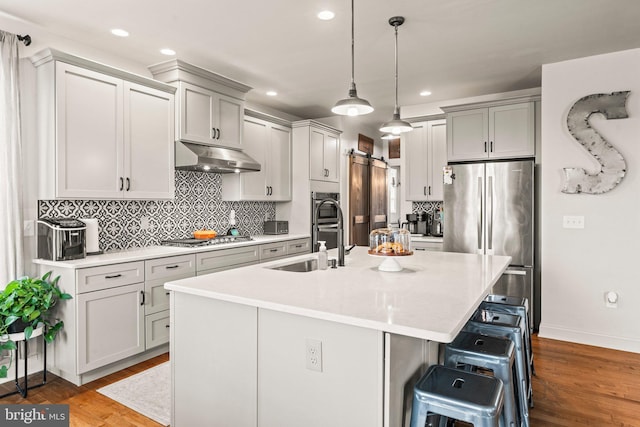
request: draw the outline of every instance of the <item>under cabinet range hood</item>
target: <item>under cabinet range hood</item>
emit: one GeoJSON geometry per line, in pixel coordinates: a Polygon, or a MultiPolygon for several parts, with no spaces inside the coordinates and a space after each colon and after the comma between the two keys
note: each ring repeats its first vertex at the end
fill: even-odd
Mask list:
{"type": "Polygon", "coordinates": [[[181,170],[187,170],[216,173],[228,173],[255,172],[261,170],[261,165],[248,155],[241,151],[217,146],[211,146],[180,141],[177,141],[175,152],[175,168],[181,170]]]}

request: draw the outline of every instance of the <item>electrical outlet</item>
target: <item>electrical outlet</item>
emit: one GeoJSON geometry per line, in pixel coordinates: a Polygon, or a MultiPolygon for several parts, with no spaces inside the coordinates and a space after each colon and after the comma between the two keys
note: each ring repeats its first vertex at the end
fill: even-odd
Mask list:
{"type": "Polygon", "coordinates": [[[322,342],[318,340],[310,339],[306,339],[306,368],[315,371],[322,372],[322,342]]]}
{"type": "Polygon", "coordinates": [[[35,230],[35,221],[33,220],[25,220],[23,224],[23,233],[25,237],[32,236],[34,236],[35,230]]]}
{"type": "Polygon", "coordinates": [[[613,291],[607,291],[609,292],[605,292],[605,304],[607,308],[617,308],[618,306],[618,301],[619,297],[618,293],[617,293],[613,291]]]}
{"type": "Polygon", "coordinates": [[[583,229],[584,227],[584,216],[563,216],[563,228],[579,229],[583,229]]]}

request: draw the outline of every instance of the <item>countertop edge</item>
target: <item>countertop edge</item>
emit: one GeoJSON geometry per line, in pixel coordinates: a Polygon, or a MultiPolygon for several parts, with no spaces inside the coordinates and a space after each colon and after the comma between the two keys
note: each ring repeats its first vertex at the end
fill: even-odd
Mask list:
{"type": "Polygon", "coordinates": [[[78,269],[130,262],[141,261],[158,258],[162,258],[174,256],[194,254],[205,252],[272,243],[283,241],[294,240],[306,238],[311,238],[310,234],[289,234],[285,235],[268,235],[252,236],[253,240],[221,245],[204,246],[195,248],[188,248],[165,246],[152,246],[111,252],[99,255],[91,255],[82,259],[66,261],[56,261],[37,258],[32,260],[33,264],[58,268],[78,269]]]}

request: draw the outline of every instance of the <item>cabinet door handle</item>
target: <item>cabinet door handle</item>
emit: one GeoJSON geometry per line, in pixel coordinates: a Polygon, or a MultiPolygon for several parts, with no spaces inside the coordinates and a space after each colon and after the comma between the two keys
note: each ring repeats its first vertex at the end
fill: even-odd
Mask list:
{"type": "Polygon", "coordinates": [[[105,279],[110,279],[122,277],[122,274],[116,274],[114,275],[109,275],[105,276],[105,279]]]}
{"type": "Polygon", "coordinates": [[[276,252],[279,250],[277,248],[273,248],[269,250],[271,251],[269,252],[273,252],[271,253],[276,252]]]}
{"type": "Polygon", "coordinates": [[[426,248],[420,248],[414,247],[413,249],[417,251],[426,251],[426,248]]]}
{"type": "Polygon", "coordinates": [[[166,326],[165,324],[165,328],[169,329],[170,327],[171,326],[167,324],[166,326]]]}
{"type": "Polygon", "coordinates": [[[298,244],[294,246],[296,247],[294,248],[300,248],[304,245],[300,244],[298,244]]]}
{"type": "Polygon", "coordinates": [[[168,290],[165,294],[166,296],[170,296],[170,292],[168,290]]]}
{"type": "Polygon", "coordinates": [[[216,128],[211,128],[212,131],[211,136],[212,139],[216,139],[216,128]]]}
{"type": "Polygon", "coordinates": [[[487,150],[487,141],[484,141],[484,151],[486,154],[487,150]]]}
{"type": "Polygon", "coordinates": [[[216,130],[217,134],[216,139],[219,140],[221,135],[221,132],[219,128],[216,128],[216,130]]]}
{"type": "Polygon", "coordinates": [[[126,179],[126,191],[130,191],[130,179],[128,176],[126,179]]]}
{"type": "Polygon", "coordinates": [[[145,303],[145,292],[142,290],[140,291],[141,295],[141,301],[140,305],[143,306],[145,303]]]}
{"type": "Polygon", "coordinates": [[[426,190],[426,186],[424,186],[423,189],[423,195],[427,196],[425,195],[427,195],[426,190]]]}
{"type": "Polygon", "coordinates": [[[429,195],[433,194],[431,192],[431,186],[428,186],[428,195],[429,195]]]}
{"type": "Polygon", "coordinates": [[[494,151],[493,146],[493,141],[490,141],[490,152],[493,152],[494,151]]]}
{"type": "Polygon", "coordinates": [[[120,180],[120,184],[119,191],[122,191],[124,187],[124,181],[123,177],[120,177],[119,180],[120,180]]]}
{"type": "Polygon", "coordinates": [[[164,268],[169,269],[174,269],[179,268],[179,265],[173,265],[171,266],[167,266],[164,268]]]}

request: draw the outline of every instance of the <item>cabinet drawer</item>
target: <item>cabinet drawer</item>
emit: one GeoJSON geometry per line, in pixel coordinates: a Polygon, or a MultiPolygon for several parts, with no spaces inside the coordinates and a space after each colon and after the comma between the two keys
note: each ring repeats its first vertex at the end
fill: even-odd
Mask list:
{"type": "Polygon", "coordinates": [[[145,261],[145,280],[148,281],[167,278],[172,278],[176,276],[188,277],[195,275],[195,255],[183,255],[181,256],[176,256],[163,258],[153,259],[145,261]]]}
{"type": "Polygon", "coordinates": [[[412,240],[411,244],[412,250],[417,251],[442,251],[443,249],[443,243],[439,242],[413,242],[412,240]]]}
{"type": "Polygon", "coordinates": [[[287,255],[287,242],[281,242],[279,243],[274,243],[262,245],[260,247],[260,260],[263,261],[272,259],[282,257],[287,255]]]}
{"type": "Polygon", "coordinates": [[[204,270],[220,269],[221,268],[227,269],[246,264],[256,263],[260,261],[259,247],[255,245],[250,246],[205,252],[196,254],[196,268],[198,273],[204,270]]]}
{"type": "Polygon", "coordinates": [[[292,255],[306,253],[310,252],[310,239],[298,239],[300,240],[287,241],[287,254],[292,255]]]}
{"type": "Polygon", "coordinates": [[[124,263],[81,269],[77,271],[76,291],[78,294],[127,285],[142,282],[144,281],[144,261],[124,263]]]}
{"type": "Polygon", "coordinates": [[[169,342],[170,332],[170,315],[168,310],[167,310],[145,316],[145,349],[147,350],[162,344],[169,342]]]}

